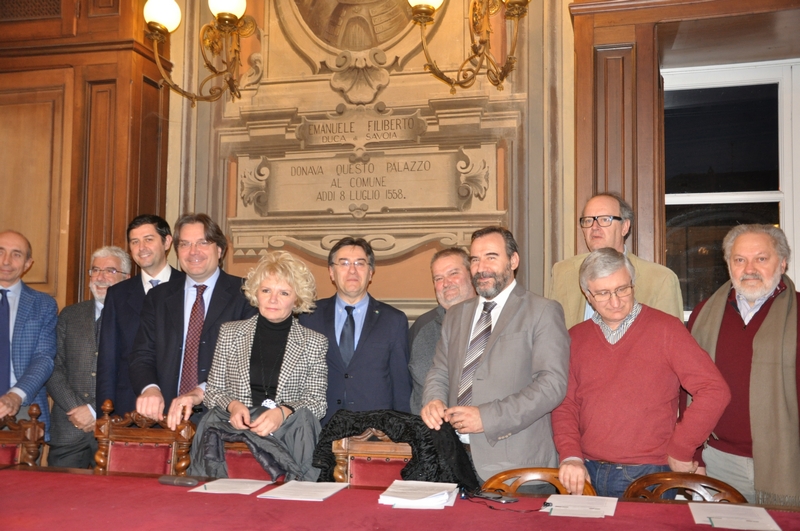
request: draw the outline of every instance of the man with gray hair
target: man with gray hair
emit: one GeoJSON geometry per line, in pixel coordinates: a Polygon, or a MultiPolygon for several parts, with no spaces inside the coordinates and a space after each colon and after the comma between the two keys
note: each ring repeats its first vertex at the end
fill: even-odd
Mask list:
{"type": "Polygon", "coordinates": [[[616,249],[602,248],[589,254],[581,266],[579,276],[581,288],[594,310],[592,318],[573,327],[569,333],[571,338],[569,376],[566,398],[552,415],[555,444],[560,456],[559,479],[571,494],[582,494],[586,480],[590,482],[600,496],[621,497],[631,481],[647,474],[666,471],[695,472],[698,464],[692,460],[695,449],[705,441],[730,399],[728,387],[711,360],[679,321],[660,311],[637,302],[634,296],[635,272],[630,260],[616,249]],[[693,394],[694,400],[681,421],[676,424],[681,386],[693,394]]]}
{"type": "Polygon", "coordinates": [[[446,312],[449,308],[476,295],[471,282],[469,255],[463,248],[451,247],[436,252],[431,261],[431,270],[438,306],[422,315],[415,321],[409,332],[410,361],[408,366],[412,379],[411,412],[420,415],[422,395],[426,376],[432,365],[437,343],[440,339],[443,320],[446,312]]]}
{"type": "Polygon", "coordinates": [[[797,386],[800,376],[797,334],[800,321],[798,309],[800,298],[791,279],[785,273],[790,256],[790,248],[782,230],[771,225],[739,225],[730,230],[723,241],[724,255],[731,279],[695,308],[689,321],[689,329],[700,345],[708,351],[731,389],[732,399],[714,428],[714,436],[696,457],[708,474],[734,486],[752,503],[800,506],[800,425],[798,414],[800,403],[797,386]]]}
{"type": "Polygon", "coordinates": [[[97,411],[94,410],[99,337],[102,324],[101,314],[108,288],[130,276],[131,261],[129,255],[119,247],[107,246],[93,252],[89,274],[89,287],[94,299],[74,304],[63,309],[58,318],[57,329],[57,348],[53,373],[47,384],[47,391],[53,399],[50,451],[48,461],[49,466],[86,468],[93,464],[97,445],[94,435],[94,429],[97,411]]]}
{"type": "MultiPolygon", "coordinates": [[[[640,302],[683,320],[683,301],[677,276],[668,268],[639,258],[627,249],[625,241],[631,232],[634,221],[634,213],[630,205],[616,192],[603,192],[595,195],[587,202],[579,219],[579,223],[589,252],[608,247],[625,254],[633,265],[637,273],[637,294],[640,302]]],[[[585,297],[579,285],[578,275],[580,267],[587,255],[581,254],[557,263],[553,266],[548,297],[560,302],[563,306],[567,328],[591,318],[594,312],[591,304],[585,297]]]]}

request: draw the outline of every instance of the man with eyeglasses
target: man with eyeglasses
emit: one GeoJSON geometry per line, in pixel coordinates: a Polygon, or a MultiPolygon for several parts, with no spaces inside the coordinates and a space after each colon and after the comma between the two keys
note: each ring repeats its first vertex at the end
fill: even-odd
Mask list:
{"type": "MultiPolygon", "coordinates": [[[[683,321],[683,301],[677,276],[669,268],[638,258],[626,248],[625,241],[630,233],[634,220],[634,212],[619,194],[612,192],[606,192],[595,195],[586,203],[579,221],[587,247],[591,251],[607,247],[625,254],[635,268],[637,280],[636,289],[638,298],[642,303],[674,316],[683,321]]],[[[566,324],[569,329],[576,324],[591,318],[594,311],[581,290],[578,278],[579,268],[588,254],[581,254],[556,263],[553,267],[548,297],[561,302],[565,315],[566,324]]]]}
{"type": "Polygon", "coordinates": [[[560,458],[559,479],[571,494],[582,494],[586,481],[590,482],[600,496],[621,497],[632,481],[646,474],[669,471],[694,473],[699,465],[693,460],[694,450],[706,440],[730,399],[729,388],[707,353],[700,348],[681,322],[662,312],[638,302],[634,294],[635,270],[626,255],[610,248],[602,248],[589,254],[580,266],[579,279],[581,287],[594,310],[592,318],[571,328],[569,375],[566,398],[552,413],[554,439],[560,458]],[[680,422],[676,422],[681,387],[695,398],[680,422]]]}
{"type": "Polygon", "coordinates": [[[328,337],[328,351],[326,357],[328,367],[327,412],[321,423],[325,425],[337,410],[364,411],[387,409],[410,412],[411,379],[408,369],[408,320],[404,313],[389,305],[376,300],[367,291],[375,269],[375,257],[371,245],[362,238],[344,237],[332,247],[328,256],[329,274],[338,291],[333,297],[319,300],[313,313],[300,315],[301,324],[328,337]]]}
{"type": "Polygon", "coordinates": [[[53,373],[47,384],[47,390],[53,400],[50,448],[47,465],[58,467],[85,468],[93,465],[97,447],[94,430],[97,412],[94,408],[96,396],[99,335],[103,325],[101,314],[110,287],[130,277],[131,259],[124,250],[114,245],[97,249],[92,255],[88,286],[94,299],[77,303],[64,308],[58,316],[57,333],[57,349],[53,373]]]}
{"type": "Polygon", "coordinates": [[[115,413],[122,415],[135,409],[137,395],[132,388],[129,373],[129,357],[140,323],[140,316],[145,296],[154,287],[171,281],[183,284],[186,275],[167,264],[167,257],[173,241],[170,226],[167,221],[157,215],[143,214],[134,218],[127,227],[127,240],[132,259],[141,268],[138,274],[109,288],[106,295],[97,364],[97,380],[96,409],[102,415],[102,404],[108,399],[112,400],[115,413]]]}
{"type": "Polygon", "coordinates": [[[175,241],[179,264],[186,276],[184,282],[171,282],[150,291],[145,298],[141,314],[141,322],[130,358],[130,376],[134,391],[139,393],[136,403],[136,411],[145,416],[159,420],[164,418],[165,407],[169,408],[166,415],[168,426],[174,430],[183,418],[197,422],[204,410],[202,405],[205,387],[221,325],[227,322],[248,319],[258,310],[249,303],[242,291],[242,278],[226,274],[220,267],[227,248],[227,239],[218,225],[208,215],[191,213],[182,215],[174,225],[175,241]]]}
{"type": "Polygon", "coordinates": [[[28,419],[28,407],[35,402],[41,410],[40,420],[45,423],[45,440],[49,440],[50,417],[45,385],[52,373],[56,347],[57,302],[50,296],[32,289],[20,279],[33,265],[31,244],[25,236],[18,232],[9,230],[0,233],[0,418],[15,414],[18,419],[28,419]]]}

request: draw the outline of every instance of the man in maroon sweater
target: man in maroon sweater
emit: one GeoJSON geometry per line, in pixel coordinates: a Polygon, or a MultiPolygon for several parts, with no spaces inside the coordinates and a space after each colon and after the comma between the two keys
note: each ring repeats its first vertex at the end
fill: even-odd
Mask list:
{"type": "Polygon", "coordinates": [[[695,456],[702,466],[699,470],[732,485],[752,503],[800,505],[800,431],[797,383],[800,377],[797,335],[799,296],[789,278],[784,275],[790,255],[789,245],[783,231],[771,225],[740,225],[732,229],[723,240],[723,248],[731,279],[694,309],[688,326],[699,344],[709,352],[731,389],[732,399],[719,420],[705,449],[699,449],[695,456]]]}
{"type": "Polygon", "coordinates": [[[730,399],[728,387],[712,361],[675,317],[639,303],[634,298],[635,271],[629,259],[615,249],[603,248],[590,253],[581,266],[579,274],[581,288],[595,311],[592,318],[571,328],[570,364],[567,394],[561,405],[553,411],[552,418],[555,444],[560,456],[559,479],[571,494],[582,494],[585,482],[589,481],[600,496],[621,497],[631,481],[647,474],[667,471],[694,472],[699,464],[692,459],[695,450],[708,436],[730,399]],[[681,386],[690,391],[695,398],[680,423],[676,423],[681,386]]]}

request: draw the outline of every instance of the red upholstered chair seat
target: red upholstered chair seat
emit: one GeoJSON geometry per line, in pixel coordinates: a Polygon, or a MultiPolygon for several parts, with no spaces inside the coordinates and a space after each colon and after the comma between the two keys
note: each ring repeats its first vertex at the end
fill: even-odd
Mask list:
{"type": "Polygon", "coordinates": [[[263,468],[254,457],[245,443],[238,442],[236,443],[225,443],[226,452],[225,457],[228,469],[228,478],[264,480],[272,480],[271,476],[263,468]]]}
{"type": "Polygon", "coordinates": [[[94,473],[105,474],[110,471],[121,472],[149,473],[184,476],[190,463],[189,451],[195,432],[195,425],[189,421],[182,421],[174,431],[169,429],[165,421],[158,421],[142,416],[135,412],[126,413],[124,417],[110,415],[113,405],[109,399],[103,405],[103,417],[96,419],[95,436],[98,442],[98,450],[95,456],[96,465],[94,473]]]}
{"type": "Polygon", "coordinates": [[[164,443],[129,442],[111,441],[109,451],[107,468],[108,472],[124,472],[147,473],[166,475],[171,474],[172,462],[172,449],[171,445],[164,443]]]}
{"type": "Polygon", "coordinates": [[[337,440],[332,443],[332,447],[336,460],[336,466],[334,472],[334,477],[337,482],[347,482],[355,486],[362,486],[383,487],[388,486],[396,479],[402,479],[400,473],[412,456],[410,444],[392,442],[384,433],[376,429],[370,428],[360,435],[337,440]]]}
{"type": "Polygon", "coordinates": [[[17,421],[15,416],[6,416],[0,420],[0,464],[8,465],[25,464],[34,467],[40,454],[41,448],[44,443],[44,423],[38,420],[41,410],[37,404],[33,404],[28,408],[29,419],[24,419],[17,421]]]}

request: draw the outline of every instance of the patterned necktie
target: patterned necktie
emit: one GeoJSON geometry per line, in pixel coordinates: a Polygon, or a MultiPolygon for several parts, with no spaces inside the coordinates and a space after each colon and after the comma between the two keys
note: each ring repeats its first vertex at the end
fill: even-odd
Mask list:
{"type": "Polygon", "coordinates": [[[482,312],[476,324],[468,347],[458,391],[457,406],[467,406],[472,404],[472,389],[474,374],[483,354],[492,330],[491,312],[496,305],[496,302],[486,301],[482,312]]]}
{"type": "Polygon", "coordinates": [[[345,321],[340,335],[339,344],[340,353],[345,364],[347,366],[351,360],[354,354],[354,346],[355,326],[353,314],[354,306],[344,306],[348,316],[345,321]]]}
{"type": "Polygon", "coordinates": [[[189,322],[185,343],[184,356],[179,389],[179,394],[183,395],[193,390],[198,384],[198,356],[200,340],[203,327],[205,312],[205,306],[203,296],[206,286],[204,285],[195,285],[197,292],[197,297],[192,307],[189,322]]]}
{"type": "Polygon", "coordinates": [[[96,347],[99,351],[99,346],[100,336],[102,324],[102,312],[100,316],[100,317],[97,318],[95,322],[95,331],[96,347]]]}
{"type": "Polygon", "coordinates": [[[4,289],[0,289],[0,395],[4,394],[10,389],[10,315],[9,302],[7,296],[8,290],[4,289]]]}

